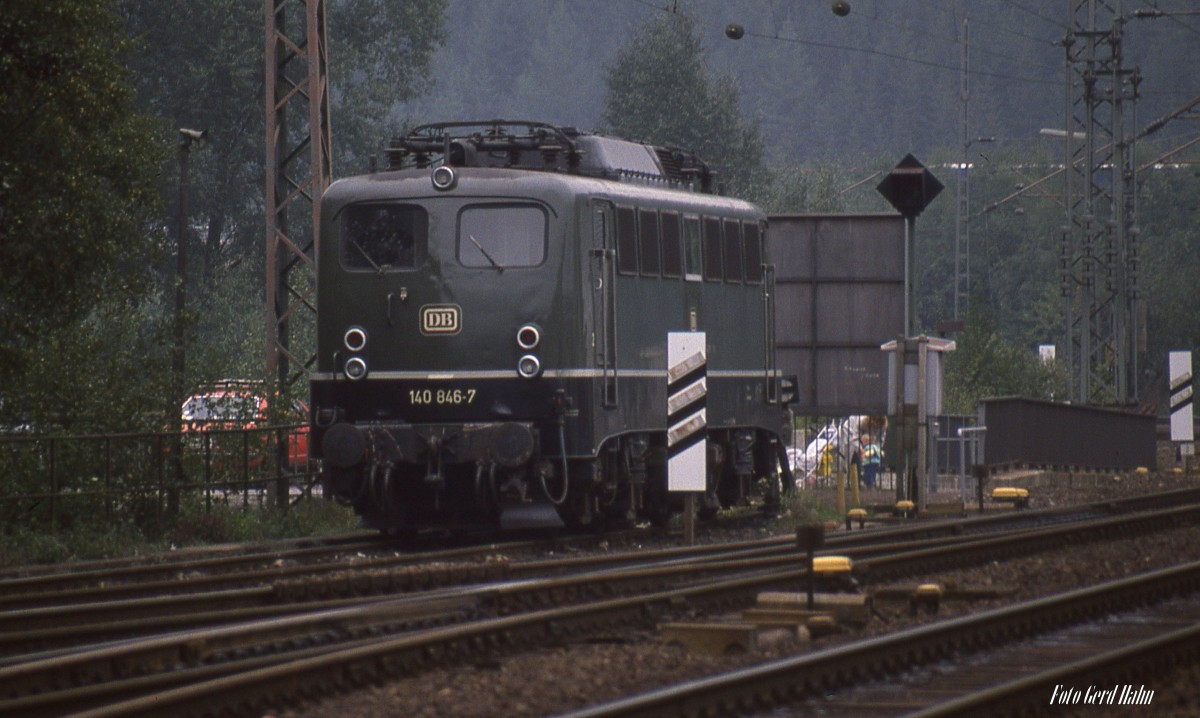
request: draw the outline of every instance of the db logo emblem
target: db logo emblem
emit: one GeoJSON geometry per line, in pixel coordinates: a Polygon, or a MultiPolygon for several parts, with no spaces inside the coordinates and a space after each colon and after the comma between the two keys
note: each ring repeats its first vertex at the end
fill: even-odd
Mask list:
{"type": "Polygon", "coordinates": [[[461,326],[460,322],[461,308],[457,305],[424,305],[420,311],[421,333],[427,335],[453,335],[459,333],[461,326]]]}

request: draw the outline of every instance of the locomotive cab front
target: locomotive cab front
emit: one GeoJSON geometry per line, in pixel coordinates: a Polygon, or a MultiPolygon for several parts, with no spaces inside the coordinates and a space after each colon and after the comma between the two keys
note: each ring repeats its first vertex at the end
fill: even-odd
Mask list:
{"type": "Polygon", "coordinates": [[[494,169],[455,170],[443,165],[431,172],[411,170],[336,182],[324,197],[319,275],[318,372],[313,381],[314,441],[324,462],[326,486],[339,498],[352,504],[370,526],[456,525],[509,524],[562,525],[549,497],[562,493],[549,485],[554,469],[532,459],[542,455],[543,425],[562,419],[561,393],[545,376],[545,367],[562,365],[582,330],[560,317],[577,316],[578,291],[571,291],[562,269],[571,224],[572,198],[545,175],[519,177],[494,169]]]}
{"type": "Polygon", "coordinates": [[[398,141],[390,171],[336,181],[323,196],[318,250],[317,368],[311,379],[313,452],[322,462],[325,489],[355,508],[368,526],[390,531],[426,527],[539,527],[587,523],[599,517],[663,517],[671,505],[664,469],[667,444],[667,333],[706,329],[716,350],[709,379],[710,495],[718,502],[718,484],[748,486],[755,474],[772,474],[777,433],[785,415],[773,366],[771,293],[762,273],[764,215],[753,205],[705,193],[711,178],[705,166],[678,152],[536,124],[496,122],[473,134],[458,131],[480,123],[449,123],[419,128],[398,141]]]}

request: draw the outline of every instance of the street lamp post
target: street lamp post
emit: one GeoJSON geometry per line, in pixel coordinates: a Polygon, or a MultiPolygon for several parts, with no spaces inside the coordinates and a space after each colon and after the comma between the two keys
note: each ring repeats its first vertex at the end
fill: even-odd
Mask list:
{"type": "Polygon", "coordinates": [[[169,511],[175,511],[178,501],[178,487],[182,482],[182,466],[181,407],[184,399],[185,373],[185,320],[188,219],[189,171],[190,151],[194,143],[197,149],[204,147],[207,141],[207,131],[179,128],[180,143],[178,153],[180,171],[179,186],[179,204],[175,279],[175,298],[173,320],[172,375],[172,404],[169,415],[170,421],[175,428],[173,444],[174,468],[176,488],[170,492],[169,511]]]}
{"type": "Polygon", "coordinates": [[[187,238],[190,150],[194,143],[198,149],[206,145],[208,131],[179,128],[180,140],[178,154],[180,171],[179,186],[179,201],[173,327],[172,369],[174,382],[173,393],[177,402],[175,406],[176,414],[183,399],[183,394],[185,363],[184,330],[185,324],[184,318],[186,294],[187,238]]]}

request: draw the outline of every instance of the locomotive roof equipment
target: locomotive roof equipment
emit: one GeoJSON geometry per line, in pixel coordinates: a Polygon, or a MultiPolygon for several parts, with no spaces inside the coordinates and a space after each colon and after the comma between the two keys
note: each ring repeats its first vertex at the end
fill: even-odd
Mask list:
{"type": "Polygon", "coordinates": [[[659,146],[585,133],[571,127],[557,127],[540,122],[507,120],[491,120],[484,122],[447,122],[422,125],[401,136],[393,138],[385,151],[391,170],[433,167],[488,167],[559,172],[610,179],[639,180],[709,193],[717,192],[717,174],[693,151],[678,148],[659,146]]]}

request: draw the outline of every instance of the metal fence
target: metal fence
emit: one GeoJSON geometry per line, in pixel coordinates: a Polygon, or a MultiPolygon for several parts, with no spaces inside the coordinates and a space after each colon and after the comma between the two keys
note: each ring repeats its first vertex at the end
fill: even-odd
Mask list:
{"type": "MultiPolygon", "coordinates": [[[[803,487],[836,487],[837,476],[847,476],[858,442],[858,431],[855,417],[804,417],[794,430],[792,446],[788,451],[796,477],[803,487]]],[[[984,429],[978,425],[977,417],[969,415],[943,415],[931,418],[929,473],[926,478],[926,492],[955,493],[967,500],[975,496],[978,484],[971,469],[980,462],[984,429]]],[[[901,458],[894,444],[895,431],[888,431],[883,445],[885,456],[877,487],[894,490],[897,468],[893,463],[901,458]]]]}
{"type": "Polygon", "coordinates": [[[304,426],[292,425],[175,434],[170,432],[43,436],[0,436],[0,519],[7,528],[18,525],[52,530],[63,523],[102,519],[110,521],[119,516],[142,523],[161,519],[185,502],[201,503],[206,511],[218,504],[247,507],[269,504],[284,506],[319,493],[317,468],[304,457],[289,461],[289,439],[306,430],[304,426]]]}
{"type": "MultiPolygon", "coordinates": [[[[863,417],[855,416],[829,417],[803,416],[793,429],[792,443],[787,452],[798,487],[805,488],[821,487],[826,488],[836,487],[840,476],[844,480],[848,475],[858,447],[859,428],[858,421],[863,417]]],[[[876,488],[894,491],[896,476],[888,465],[885,457],[884,464],[877,479],[876,488]]]]}
{"type": "Polygon", "coordinates": [[[935,418],[932,434],[934,444],[927,488],[929,492],[957,493],[960,499],[965,503],[977,495],[978,481],[972,470],[975,465],[981,463],[983,438],[987,428],[979,425],[976,417],[967,415],[943,415],[935,418]]]}

